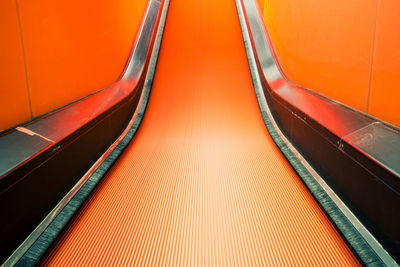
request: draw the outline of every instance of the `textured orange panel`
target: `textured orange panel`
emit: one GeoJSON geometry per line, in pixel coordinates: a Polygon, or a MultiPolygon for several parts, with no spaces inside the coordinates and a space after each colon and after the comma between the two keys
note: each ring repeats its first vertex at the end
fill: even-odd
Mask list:
{"type": "Polygon", "coordinates": [[[361,0],[349,1],[345,0],[329,1],[301,0],[270,0],[266,2],[265,18],[272,42],[280,63],[287,76],[296,83],[331,98],[365,112],[367,103],[373,40],[374,25],[376,9],[376,0],[361,0]]]}
{"type": "Polygon", "coordinates": [[[395,0],[387,0],[383,1],[379,1],[374,52],[372,80],[370,96],[369,109],[370,114],[400,127],[400,114],[399,110],[400,92],[399,88],[400,80],[400,2],[395,0]]]}
{"type": "Polygon", "coordinates": [[[22,46],[18,20],[18,16],[16,2],[12,0],[6,0],[4,1],[0,1],[0,115],[0,131],[6,129],[29,119],[30,117],[30,112],[28,92],[26,81],[22,46]]]}
{"type": "Polygon", "coordinates": [[[183,266],[192,265],[231,266],[353,266],[358,264],[351,252],[273,142],[268,133],[259,110],[250,75],[234,0],[209,0],[197,1],[175,0],[171,2],[151,96],[143,122],[131,143],[76,216],[42,264],[58,266],[117,265],[163,265],[183,266]]]}
{"type": "Polygon", "coordinates": [[[89,0],[85,1],[75,0],[25,0],[20,2],[21,17],[23,34],[24,38],[31,95],[34,117],[66,104],[99,90],[111,84],[118,78],[124,67],[132,45],[139,21],[138,2],[129,0],[89,0]]]}

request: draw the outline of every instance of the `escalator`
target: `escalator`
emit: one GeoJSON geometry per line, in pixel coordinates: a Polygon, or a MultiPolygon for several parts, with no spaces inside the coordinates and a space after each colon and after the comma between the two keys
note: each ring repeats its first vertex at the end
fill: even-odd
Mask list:
{"type": "Polygon", "coordinates": [[[134,138],[112,168],[102,180],[41,261],[45,265],[177,265],[334,265],[358,265],[357,259],[270,137],[259,109],[251,78],[240,26],[234,1],[195,1],[173,0],[170,4],[149,102],[142,122],[134,138]]]}

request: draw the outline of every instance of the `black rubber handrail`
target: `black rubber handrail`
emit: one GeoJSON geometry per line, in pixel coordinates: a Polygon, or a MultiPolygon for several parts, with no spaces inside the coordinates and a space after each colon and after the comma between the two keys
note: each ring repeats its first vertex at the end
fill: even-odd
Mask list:
{"type": "Polygon", "coordinates": [[[150,0],[133,45],[128,61],[120,79],[111,86],[101,91],[14,129],[7,131],[0,136],[0,212],[2,219],[0,223],[0,263],[9,257],[28,236],[32,236],[32,232],[49,214],[71,190],[76,184],[84,178],[88,171],[110,147],[121,138],[138,105],[142,91],[147,69],[159,22],[164,1],[160,0],[150,0]]]}
{"type": "MultiPolygon", "coordinates": [[[[268,33],[259,11],[250,17],[243,8],[257,66],[257,71],[260,77],[265,96],[272,114],[280,129],[286,137],[359,219],[392,256],[398,261],[400,260],[400,232],[397,228],[400,224],[400,172],[400,130],[379,120],[303,88],[299,87],[288,80],[281,68],[270,41],[268,33]]],[[[249,5],[250,0],[241,0],[243,7],[245,2],[249,5]]]]}

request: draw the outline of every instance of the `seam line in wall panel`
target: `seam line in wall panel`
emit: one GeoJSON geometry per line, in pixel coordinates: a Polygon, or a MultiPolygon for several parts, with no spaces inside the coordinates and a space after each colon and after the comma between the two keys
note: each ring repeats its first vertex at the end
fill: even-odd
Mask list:
{"type": "Polygon", "coordinates": [[[21,42],[23,57],[25,73],[26,85],[27,89],[28,99],[30,114],[30,119],[33,119],[33,114],[31,96],[29,81],[29,78],[27,64],[27,60],[25,50],[24,40],[23,35],[21,18],[19,4],[18,0],[16,0],[16,5],[18,21],[19,30],[21,42]]]}
{"type": "Polygon", "coordinates": [[[379,0],[376,0],[375,14],[374,25],[373,35],[372,46],[371,57],[370,70],[369,77],[368,90],[366,108],[366,112],[368,115],[369,111],[369,106],[371,90],[372,80],[372,75],[374,59],[375,44],[376,36],[377,21],[378,11],[378,6],[379,0]]]}

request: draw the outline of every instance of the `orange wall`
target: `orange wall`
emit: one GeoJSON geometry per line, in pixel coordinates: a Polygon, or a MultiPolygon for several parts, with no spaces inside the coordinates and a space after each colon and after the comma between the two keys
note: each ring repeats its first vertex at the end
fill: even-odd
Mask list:
{"type": "Polygon", "coordinates": [[[305,0],[269,0],[265,12],[266,23],[275,49],[281,65],[287,76],[296,83],[302,86],[316,91],[324,95],[361,110],[365,112],[368,94],[367,90],[369,81],[374,26],[375,0],[357,0],[351,1],[345,0],[327,1],[305,0]]]}
{"type": "Polygon", "coordinates": [[[125,66],[147,0],[117,0],[113,1],[105,0],[61,0],[57,1],[49,0],[8,0],[0,2],[0,13],[5,13],[6,17],[0,15],[0,35],[11,42],[1,42],[1,52],[9,64],[1,64],[0,77],[1,95],[1,110],[0,131],[29,119],[31,114],[35,117],[72,102],[106,87],[116,81],[125,66]],[[21,51],[25,51],[26,75],[21,51]],[[20,30],[18,26],[18,11],[20,15],[20,30]],[[21,37],[24,43],[23,49],[21,43],[21,37]],[[30,98],[28,93],[27,83],[29,88],[30,98]],[[31,110],[29,106],[29,98],[31,103],[31,110]],[[9,113],[11,116],[2,116],[9,113]],[[19,107],[13,109],[9,106],[19,107]]]}
{"type": "Polygon", "coordinates": [[[400,80],[400,51],[399,47],[400,35],[400,3],[395,0],[380,1],[377,10],[377,0],[359,0],[349,1],[345,0],[327,1],[305,0],[267,0],[265,4],[264,17],[274,48],[285,74],[295,83],[362,111],[378,117],[390,123],[400,126],[400,117],[395,109],[400,93],[396,88],[400,80]]]}
{"type": "Polygon", "coordinates": [[[0,2],[0,113],[0,130],[8,128],[19,122],[30,119],[30,111],[28,93],[24,65],[23,53],[21,39],[19,32],[19,26],[16,2],[12,0],[5,0],[0,2]]]}
{"type": "Polygon", "coordinates": [[[379,2],[378,6],[374,53],[372,69],[371,91],[370,92],[369,113],[374,116],[381,118],[395,125],[400,126],[400,74],[400,3],[396,0],[385,0],[379,2]]]}
{"type": "Polygon", "coordinates": [[[148,1],[149,0],[137,0],[139,1],[140,9],[141,12],[145,12],[144,11],[147,5],[148,1]]]}

